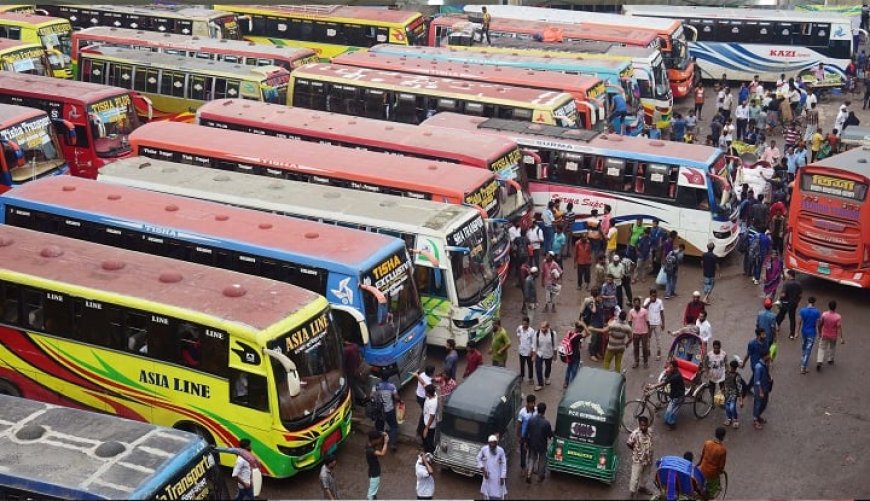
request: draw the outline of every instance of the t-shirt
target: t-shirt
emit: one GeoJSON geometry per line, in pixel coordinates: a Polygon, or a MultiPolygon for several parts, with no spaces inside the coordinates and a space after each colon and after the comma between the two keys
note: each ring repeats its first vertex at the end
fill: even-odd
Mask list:
{"type": "Polygon", "coordinates": [[[549,359],[554,357],[555,352],[556,334],[554,330],[550,329],[547,331],[537,331],[533,340],[533,351],[540,357],[544,359],[549,359]]]}
{"type": "Polygon", "coordinates": [[[649,334],[648,310],[644,308],[637,309],[631,308],[628,313],[629,319],[632,326],[632,334],[649,334]]]}
{"type": "Polygon", "coordinates": [[[367,445],[365,449],[366,460],[368,467],[368,478],[377,478],[381,476],[381,470],[378,456],[375,453],[375,449],[371,445],[367,445]]]}
{"type": "Polygon", "coordinates": [[[524,356],[528,356],[531,354],[535,329],[529,327],[525,328],[521,325],[517,327],[516,333],[518,338],[518,354],[524,356]]]}
{"type": "Polygon", "coordinates": [[[385,412],[391,412],[394,408],[393,394],[397,392],[396,386],[392,383],[382,381],[375,386],[375,390],[382,403],[385,412]]]}
{"type": "Polygon", "coordinates": [[[425,389],[426,386],[432,383],[432,378],[422,372],[419,374],[420,380],[418,380],[415,396],[422,398],[426,398],[425,389]]]}
{"type": "Polygon", "coordinates": [[[518,413],[517,422],[520,423],[520,437],[524,438],[527,436],[528,424],[532,417],[537,416],[537,411],[533,409],[532,411],[527,410],[524,406],[518,413]]]}
{"type": "Polygon", "coordinates": [[[717,383],[724,381],[725,377],[725,364],[727,356],[723,349],[717,354],[713,351],[709,351],[707,354],[707,360],[709,372],[709,377],[710,381],[717,383]]]}
{"type": "Polygon", "coordinates": [[[824,138],[820,133],[817,132],[812,135],[811,140],[811,150],[817,153],[820,149],[824,138]]]}
{"type": "MultiPolygon", "coordinates": [[[[431,398],[427,397],[424,403],[423,408],[423,418],[424,428],[429,422],[430,416],[437,416],[438,403],[438,399],[437,396],[431,398]]],[[[437,417],[433,420],[429,430],[436,428],[437,422],[437,417]]]]}
{"type": "Polygon", "coordinates": [[[793,303],[797,303],[800,299],[803,291],[801,284],[794,280],[787,280],[783,286],[783,293],[786,301],[793,303]]]}
{"type": "Polygon", "coordinates": [[[607,251],[615,251],[617,247],[617,241],[618,231],[615,227],[611,227],[608,231],[607,238],[607,251]]]}
{"type": "Polygon", "coordinates": [[[800,309],[799,313],[802,324],[801,334],[805,337],[810,338],[814,338],[817,334],[817,323],[821,316],[821,312],[816,307],[808,305],[800,309]]]}
{"type": "Polygon", "coordinates": [[[754,367],[761,358],[764,352],[768,351],[768,340],[760,341],[757,339],[752,339],[748,344],[747,348],[747,352],[749,356],[750,362],[750,366],[754,367]]]}
{"type": "Polygon", "coordinates": [[[416,480],[417,478],[416,487],[416,493],[418,497],[434,497],[435,483],[434,479],[423,462],[422,459],[418,458],[415,466],[416,480]]]}
{"type": "Polygon", "coordinates": [[[481,352],[478,350],[468,350],[466,356],[466,365],[465,376],[469,375],[475,371],[483,362],[483,358],[481,352]]]}
{"type": "Polygon", "coordinates": [[[701,460],[698,466],[707,481],[718,479],[725,469],[726,461],[726,447],[720,442],[712,439],[706,441],[703,447],[701,460]]]}
{"type": "Polygon", "coordinates": [[[703,276],[706,278],[714,278],[715,276],[718,259],[712,251],[707,251],[702,256],[702,262],[703,276]]]}
{"type": "Polygon", "coordinates": [[[699,318],[696,322],[696,326],[698,327],[698,334],[704,343],[709,343],[712,336],[712,327],[709,321],[705,319],[702,323],[699,318]]]}
{"type": "Polygon", "coordinates": [[[239,488],[246,488],[246,486],[251,486],[252,472],[250,463],[241,455],[237,455],[231,477],[239,479],[238,480],[237,484],[239,488]]]}
{"type": "Polygon", "coordinates": [[[626,348],[626,343],[631,337],[632,331],[631,326],[627,323],[622,322],[618,320],[613,320],[608,325],[608,330],[607,351],[618,352],[623,352],[626,348]]]}
{"type": "Polygon", "coordinates": [[[575,244],[575,263],[582,265],[591,265],[592,262],[591,245],[588,241],[578,240],[575,244]]]}
{"type": "Polygon", "coordinates": [[[657,298],[653,303],[648,297],[645,301],[643,306],[648,310],[648,318],[650,326],[662,326],[662,314],[664,309],[662,300],[657,298]]]}
{"type": "Polygon", "coordinates": [[[493,361],[503,362],[507,359],[508,351],[506,350],[502,353],[498,353],[504,346],[510,343],[510,340],[505,329],[501,328],[495,332],[491,343],[492,357],[493,361]]]}
{"type": "Polygon", "coordinates": [[[768,340],[772,340],[775,335],[775,330],[777,325],[776,320],[776,315],[771,311],[767,309],[762,309],[757,316],[756,326],[765,330],[768,340]]]}
{"type": "Polygon", "coordinates": [[[679,370],[673,370],[666,379],[669,385],[670,390],[669,395],[671,399],[681,398],[685,397],[685,386],[683,378],[679,370]]]}
{"type": "Polygon", "coordinates": [[[546,452],[549,439],[553,436],[552,428],[550,422],[544,417],[540,415],[536,415],[529,420],[527,427],[527,439],[530,450],[542,453],[546,452]]]}
{"type": "Polygon", "coordinates": [[[450,378],[455,379],[456,377],[456,367],[458,362],[459,356],[457,350],[452,350],[445,356],[443,368],[446,373],[450,378]]]}
{"type": "Polygon", "coordinates": [[[821,316],[821,334],[822,338],[830,340],[836,340],[838,335],[838,330],[841,325],[841,315],[832,311],[825,311],[821,316]]]}
{"type": "Polygon", "coordinates": [[[336,500],[340,498],[337,490],[337,486],[335,478],[331,471],[325,463],[321,469],[319,476],[320,483],[323,490],[328,490],[336,500]]]}

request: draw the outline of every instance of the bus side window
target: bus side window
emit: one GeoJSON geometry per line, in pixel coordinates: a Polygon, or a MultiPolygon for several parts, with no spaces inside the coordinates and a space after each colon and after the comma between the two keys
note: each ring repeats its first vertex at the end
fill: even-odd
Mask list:
{"type": "Polygon", "coordinates": [[[175,336],[179,341],[179,351],[176,362],[187,367],[199,369],[203,361],[202,351],[203,337],[203,331],[202,327],[185,321],[180,321],[175,330],[175,336]]]}
{"type": "Polygon", "coordinates": [[[56,292],[44,292],[45,299],[43,308],[44,322],[44,330],[51,334],[66,337],[70,336],[72,315],[71,306],[71,298],[63,294],[56,292]]]}
{"type": "Polygon", "coordinates": [[[107,310],[107,306],[98,301],[79,298],[76,298],[73,303],[74,320],[73,325],[73,335],[74,339],[89,344],[113,348],[119,348],[111,343],[110,335],[112,331],[109,326],[107,310]]]}
{"type": "Polygon", "coordinates": [[[178,357],[180,341],[176,334],[177,322],[175,319],[151,312],[149,311],[147,328],[148,336],[148,349],[147,354],[151,357],[164,361],[172,363],[178,363],[178,357]]]}
{"type": "Polygon", "coordinates": [[[585,184],[583,178],[584,173],[580,170],[584,160],[583,156],[566,152],[560,166],[559,172],[560,178],[557,180],[561,183],[571,185],[581,185],[585,184]]]}
{"type": "Polygon", "coordinates": [[[396,121],[405,123],[414,124],[418,124],[418,118],[416,112],[416,99],[413,94],[399,93],[397,97],[397,102],[395,107],[393,116],[396,121]]]}
{"type": "Polygon", "coordinates": [[[363,116],[375,119],[385,119],[385,109],[384,105],[385,101],[384,92],[380,90],[368,89],[364,91],[363,116]]]}
{"type": "Polygon", "coordinates": [[[440,270],[440,281],[436,279],[435,269],[427,266],[420,265],[415,267],[415,278],[418,285],[419,294],[425,296],[431,296],[439,298],[448,298],[447,289],[445,277],[447,276],[446,270],[440,270]]]}
{"type": "Polygon", "coordinates": [[[356,116],[358,115],[359,100],[358,93],[359,89],[352,86],[337,86],[335,91],[339,102],[337,104],[340,108],[339,112],[345,114],[356,116]]]}
{"type": "Polygon", "coordinates": [[[365,29],[363,26],[354,24],[346,24],[343,26],[343,30],[345,37],[345,43],[350,46],[359,47],[367,47],[368,45],[365,29]]]}
{"type": "Polygon", "coordinates": [[[206,77],[195,75],[191,75],[189,79],[189,85],[188,94],[191,99],[206,101],[212,100],[214,80],[213,77],[206,77]]]}
{"type": "Polygon", "coordinates": [[[677,186],[677,192],[676,203],[679,206],[691,209],[702,210],[709,210],[709,195],[706,188],[698,188],[683,186],[677,186]]]}
{"type": "Polygon", "coordinates": [[[227,80],[223,78],[216,78],[214,81],[214,99],[237,98],[239,93],[239,81],[235,80],[227,80]]]}
{"type": "Polygon", "coordinates": [[[20,40],[21,36],[21,28],[14,26],[0,26],[0,37],[15,40],[20,40]]]}
{"type": "Polygon", "coordinates": [[[141,313],[127,312],[123,327],[124,337],[126,340],[126,350],[135,354],[148,354],[149,349],[148,344],[148,335],[146,315],[141,313]]]}
{"type": "Polygon", "coordinates": [[[332,318],[336,327],[341,334],[343,339],[361,346],[363,344],[363,340],[361,336],[360,326],[356,319],[351,314],[346,311],[335,308],[332,308],[332,318]]]}
{"type": "Polygon", "coordinates": [[[0,306],[2,306],[2,322],[6,324],[15,325],[19,325],[20,313],[20,290],[18,284],[6,283],[0,283],[0,306]]]}
{"type": "Polygon", "coordinates": [[[625,166],[623,172],[623,176],[622,191],[630,193],[634,191],[635,171],[638,165],[638,163],[634,161],[628,161],[625,166]]]}
{"type": "Polygon", "coordinates": [[[40,331],[44,330],[44,313],[43,309],[44,297],[44,292],[30,288],[23,288],[22,292],[24,320],[24,327],[40,331]]]}
{"type": "Polygon", "coordinates": [[[110,67],[111,71],[109,77],[109,85],[111,85],[128,89],[132,89],[133,85],[133,68],[131,65],[121,64],[115,64],[110,67]]]}
{"type": "Polygon", "coordinates": [[[634,179],[634,185],[633,190],[635,193],[642,194],[645,192],[645,176],[647,165],[648,164],[638,163],[635,174],[634,179]]]}
{"type": "Polygon", "coordinates": [[[85,82],[104,84],[106,76],[105,73],[105,63],[85,58],[83,57],[81,75],[81,80],[85,82]]]}
{"type": "Polygon", "coordinates": [[[268,411],[269,407],[268,402],[268,390],[265,377],[241,371],[234,369],[230,369],[230,401],[235,404],[262,411],[268,411]]]}

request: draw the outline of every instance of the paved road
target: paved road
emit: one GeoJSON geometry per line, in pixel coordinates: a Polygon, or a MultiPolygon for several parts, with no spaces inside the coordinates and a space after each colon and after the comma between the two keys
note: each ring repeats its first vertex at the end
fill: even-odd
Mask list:
{"type": "MultiPolygon", "coordinates": [[[[771,371],[776,383],[766,415],[770,423],[762,432],[751,428],[751,398],[741,413],[743,428],[727,432],[729,498],[869,498],[870,486],[865,477],[870,470],[870,395],[866,383],[870,378],[867,361],[870,357],[870,344],[865,340],[865,326],[870,325],[870,292],[841,287],[815,279],[803,278],[804,298],[814,294],[822,305],[835,298],[844,317],[847,344],[838,346],[837,365],[806,375],[798,374],[799,342],[781,338],[779,355],[771,371]]],[[[743,275],[736,255],[724,264],[716,287],[714,304],[708,308],[716,339],[721,339],[725,352],[742,356],[753,333],[755,313],[761,308],[761,290],[743,275]]],[[[556,473],[542,484],[527,485],[520,479],[516,452],[510,458],[509,498],[517,499],[549,499],[626,498],[630,455],[621,434],[618,441],[621,463],[615,485],[607,486],[591,480],[556,473]]],[[[665,431],[659,415],[653,427],[656,456],[694,451],[697,457],[703,442],[724,419],[723,411],[716,408],[706,420],[696,421],[690,409],[683,409],[677,431],[665,431]]],[[[367,486],[363,434],[356,431],[340,450],[337,475],[342,498],[364,498],[367,486]]],[[[413,470],[414,446],[404,442],[397,453],[384,459],[380,499],[414,498],[415,494],[413,470]]],[[[319,499],[317,470],[283,480],[266,480],[261,497],[273,498],[319,499]]],[[[702,288],[698,262],[689,260],[681,269],[676,298],[665,302],[669,327],[674,329],[693,290],[702,288]]],[[[561,336],[576,318],[581,295],[575,288],[574,271],[569,265],[558,314],[547,315],[561,336]]],[[[479,497],[480,478],[466,478],[450,472],[437,473],[436,497],[455,499],[479,497]]],[[[519,321],[520,290],[509,284],[502,309],[504,323],[511,335],[519,321]]],[[[627,369],[628,397],[639,396],[642,385],[655,379],[661,367],[652,363],[650,369],[627,369]]],[[[554,410],[560,398],[564,364],[554,362],[554,384],[537,393],[539,401],[546,401],[554,410]]],[[[411,385],[401,392],[410,411],[402,432],[411,436],[418,415],[411,385]]],[[[826,102],[822,120],[826,130],[834,117],[837,104],[826,102]]],[[[430,362],[439,367],[444,351],[435,347],[429,350],[430,362]]],[[[857,111],[863,123],[870,123],[870,113],[857,111]]],[[[635,292],[646,291],[652,283],[634,285],[635,292]]],[[[515,348],[508,366],[518,370],[515,348]]],[[[601,366],[588,361],[584,351],[584,365],[601,366]]],[[[687,109],[690,105],[687,101],[677,109],[687,109]]],[[[533,389],[524,383],[524,394],[533,389]]]]}

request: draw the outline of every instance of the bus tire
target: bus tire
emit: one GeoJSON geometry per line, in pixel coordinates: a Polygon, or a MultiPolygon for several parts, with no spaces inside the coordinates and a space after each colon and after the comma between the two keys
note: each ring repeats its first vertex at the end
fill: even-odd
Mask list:
{"type": "Polygon", "coordinates": [[[6,380],[0,379],[0,395],[6,395],[16,397],[21,397],[22,395],[19,389],[12,383],[6,380]]]}
{"type": "Polygon", "coordinates": [[[213,446],[217,445],[212,435],[205,429],[201,426],[195,423],[189,422],[180,422],[175,425],[174,428],[196,434],[204,439],[209,445],[213,446]]]}

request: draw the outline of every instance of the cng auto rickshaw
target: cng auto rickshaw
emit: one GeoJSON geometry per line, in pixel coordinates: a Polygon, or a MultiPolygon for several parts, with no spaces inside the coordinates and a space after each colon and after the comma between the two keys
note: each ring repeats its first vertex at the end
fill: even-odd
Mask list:
{"type": "Polygon", "coordinates": [[[480,366],[452,391],[444,404],[441,421],[436,429],[434,462],[443,468],[448,468],[462,475],[472,476],[481,474],[476,458],[481,448],[487,445],[488,436],[495,434],[499,437],[499,443],[508,457],[517,445],[515,420],[521,405],[521,382],[519,374],[513,370],[491,366],[480,366]]]}
{"type": "Polygon", "coordinates": [[[554,437],[548,453],[548,465],[550,469],[595,479],[609,484],[614,481],[619,463],[616,449],[625,397],[625,377],[621,374],[592,367],[582,367],[566,390],[557,410],[554,437]]]}

